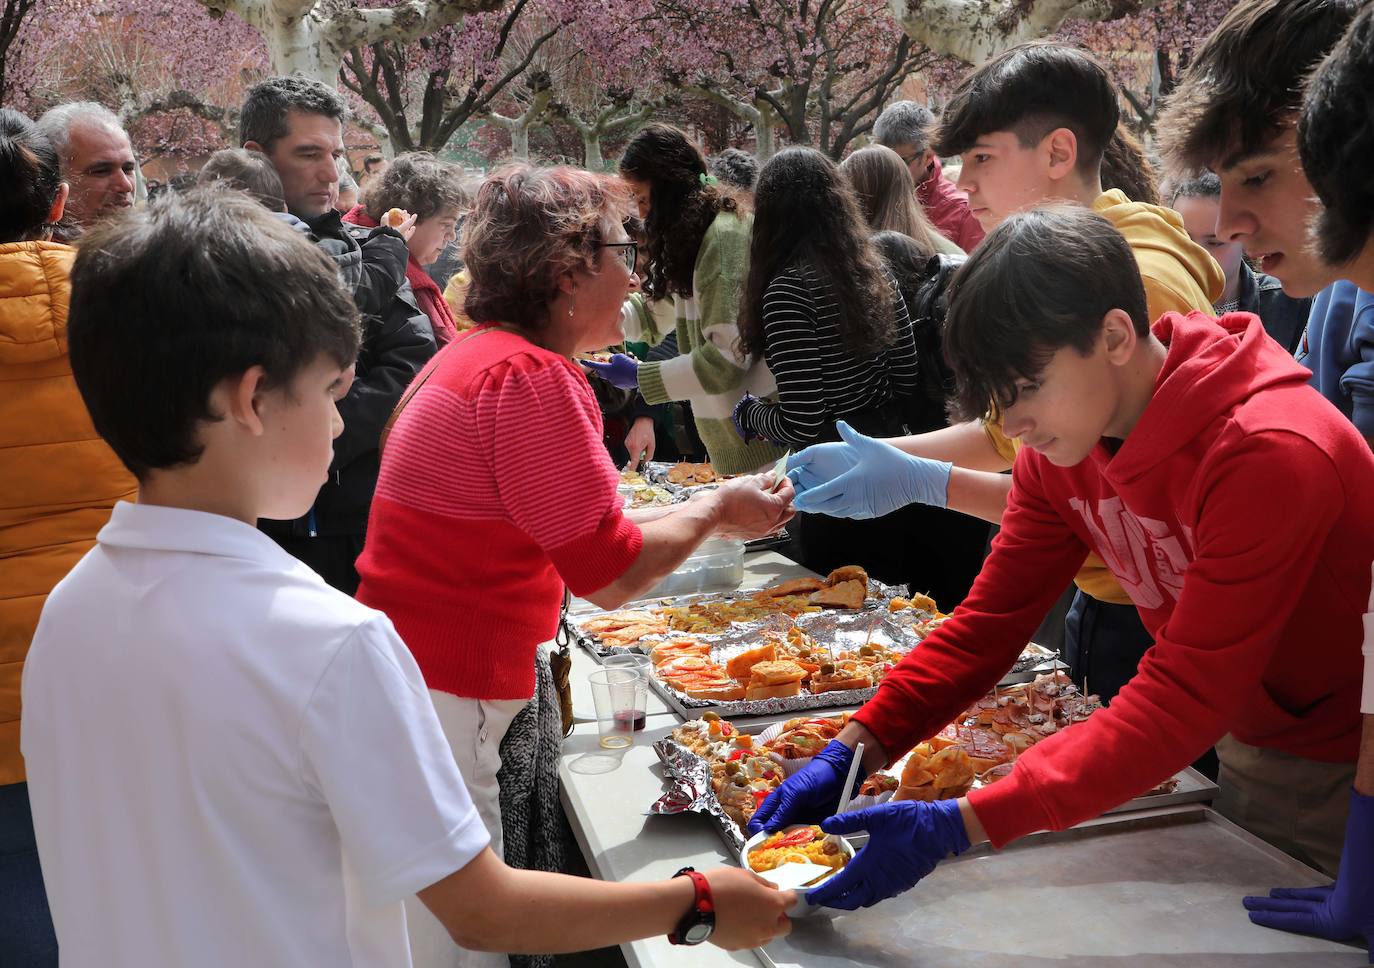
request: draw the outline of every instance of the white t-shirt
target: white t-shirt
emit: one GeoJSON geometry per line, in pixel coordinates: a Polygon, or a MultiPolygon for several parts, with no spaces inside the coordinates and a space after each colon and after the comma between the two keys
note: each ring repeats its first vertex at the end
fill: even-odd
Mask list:
{"type": "Polygon", "coordinates": [[[253,527],[225,516],[120,502],[96,544],[47,600],[24,670],[22,737],[38,845],[64,968],[410,966],[402,899],[465,866],[490,839],[464,787],[417,666],[386,617],[333,589],[253,527]]]}

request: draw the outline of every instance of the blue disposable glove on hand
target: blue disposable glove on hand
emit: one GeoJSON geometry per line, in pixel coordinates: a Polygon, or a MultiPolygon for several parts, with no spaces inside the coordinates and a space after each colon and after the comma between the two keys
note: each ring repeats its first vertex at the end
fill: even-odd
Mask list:
{"type": "Polygon", "coordinates": [[[638,387],[639,382],[638,373],[639,361],[625,354],[617,353],[612,355],[610,362],[604,363],[582,360],[582,365],[617,387],[623,389],[633,389],[638,387]]]}
{"type": "Polygon", "coordinates": [[[746,444],[756,439],[762,439],[762,435],[743,424],[741,419],[745,410],[754,402],[758,400],[756,396],[746,392],[737,403],[734,408],[731,416],[734,427],[741,438],[746,444]]]}
{"type": "Polygon", "coordinates": [[[1374,797],[1362,795],[1352,789],[1350,809],[1337,881],[1333,885],[1311,888],[1275,888],[1266,896],[1247,896],[1242,900],[1255,924],[1287,931],[1315,935],[1339,942],[1362,936],[1368,947],[1370,963],[1374,964],[1374,797]]]}
{"type": "Polygon", "coordinates": [[[919,801],[892,801],[869,808],[827,818],[819,824],[826,833],[845,834],[865,829],[871,838],[846,867],[807,895],[810,904],[854,911],[905,892],[933,870],[940,859],[966,851],[970,845],[957,800],[943,800],[930,803],[919,801]]]}
{"type": "MultiPolygon", "coordinates": [[[[773,831],[796,823],[815,823],[834,812],[855,751],[837,739],[832,741],[804,767],[790,777],[764,800],[748,824],[748,832],[752,835],[764,830],[773,831]]],[[[861,766],[856,775],[856,787],[866,776],[861,766]]]]}
{"type": "Polygon", "coordinates": [[[912,456],[883,441],[868,437],[854,430],[843,420],[836,424],[843,442],[817,445],[805,449],[788,461],[788,474],[796,488],[795,508],[800,511],[849,518],[870,518],[883,516],[912,503],[920,503],[944,508],[952,464],[912,456]]]}

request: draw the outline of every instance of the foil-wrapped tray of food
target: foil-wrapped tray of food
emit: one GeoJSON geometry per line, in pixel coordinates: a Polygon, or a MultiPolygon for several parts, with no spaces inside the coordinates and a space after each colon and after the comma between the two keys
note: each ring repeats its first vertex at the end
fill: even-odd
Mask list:
{"type": "Polygon", "coordinates": [[[717,473],[710,462],[697,463],[684,461],[676,463],[649,461],[644,464],[644,474],[655,483],[685,489],[693,489],[705,486],[715,486],[738,475],[722,475],[717,473]]]}
{"type": "Polygon", "coordinates": [[[651,480],[643,474],[637,471],[627,469],[621,472],[618,491],[622,498],[622,507],[627,509],[665,506],[683,502],[689,499],[690,493],[684,488],[651,480]]]}
{"type": "MultiPolygon", "coordinates": [[[[1026,683],[994,689],[959,715],[943,729],[896,760],[892,766],[866,777],[849,809],[860,809],[890,800],[938,800],[959,798],[975,788],[1000,781],[1013,771],[1019,755],[1038,742],[1089,717],[1101,707],[1095,696],[1085,696],[1057,670],[1026,683]]],[[[764,728],[737,725],[712,712],[686,723],[653,747],[665,766],[669,790],[648,809],[651,814],[698,812],[712,817],[724,841],[738,851],[748,835],[744,828],[764,799],[839,734],[851,715],[801,716],[764,728]]],[[[1111,812],[1211,799],[1218,788],[1195,770],[1188,769],[1111,812]]]]}
{"type": "MultiPolygon", "coordinates": [[[[844,566],[824,578],[812,577],[789,580],[760,589],[687,595],[636,603],[622,609],[569,615],[566,623],[573,638],[601,657],[626,651],[648,653],[660,637],[678,633],[713,635],[748,626],[761,627],[764,621],[777,616],[799,619],[828,610],[855,612],[883,609],[905,595],[905,589],[870,580],[861,566],[844,566]]],[[[933,601],[923,596],[903,600],[923,613],[908,625],[940,618],[933,601]]]]}

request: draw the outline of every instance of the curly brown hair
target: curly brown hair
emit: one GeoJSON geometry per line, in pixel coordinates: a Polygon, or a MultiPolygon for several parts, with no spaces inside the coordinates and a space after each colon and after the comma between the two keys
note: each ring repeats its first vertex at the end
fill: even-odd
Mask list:
{"type": "Polygon", "coordinates": [[[653,123],[640,130],[627,146],[619,164],[621,175],[649,185],[651,209],[645,224],[649,262],[643,292],[652,299],[662,299],[671,293],[689,297],[693,294],[693,276],[697,256],[706,231],[721,211],[740,213],[747,208],[737,193],[709,178],[705,156],[684,132],[668,124],[653,123]]]}
{"type": "Polygon", "coordinates": [[[369,217],[379,223],[383,214],[392,208],[399,208],[416,215],[418,221],[424,221],[448,211],[458,212],[470,205],[471,197],[464,185],[463,172],[458,166],[441,161],[429,152],[411,152],[397,157],[388,167],[380,179],[373,180],[365,189],[362,201],[369,217]]]}
{"type": "Polygon", "coordinates": [[[464,312],[477,323],[503,322],[533,331],[543,330],[549,322],[548,306],[557,293],[559,277],[579,269],[591,271],[596,264],[598,243],[604,241],[605,224],[622,222],[634,205],[627,189],[618,179],[568,167],[539,168],[519,163],[494,172],[479,186],[474,207],[464,225],[463,257],[471,281],[464,303],[464,312]]]}

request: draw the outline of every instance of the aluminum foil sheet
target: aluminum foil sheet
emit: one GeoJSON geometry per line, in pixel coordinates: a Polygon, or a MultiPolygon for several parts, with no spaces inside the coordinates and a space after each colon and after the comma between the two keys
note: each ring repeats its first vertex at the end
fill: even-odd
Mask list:
{"type": "MultiPolygon", "coordinates": [[[[649,636],[628,647],[612,646],[584,630],[583,623],[619,611],[665,607],[683,607],[705,601],[736,601],[748,598],[761,589],[753,588],[726,592],[709,592],[643,600],[626,604],[620,609],[598,611],[566,616],[564,624],[573,640],[595,654],[603,657],[628,652],[647,653],[654,643],[668,636],[690,634],[711,642],[717,637],[751,630],[755,633],[774,626],[781,619],[785,627],[794,621],[787,616],[775,615],[748,622],[735,623],[732,629],[721,633],[673,632],[657,636],[649,636]]],[[[867,616],[863,621],[872,621],[875,614],[881,610],[886,614],[887,603],[894,597],[903,597],[908,593],[905,585],[889,585],[870,579],[868,597],[863,608],[858,610],[825,610],[798,616],[796,622],[809,630],[809,623],[824,619],[828,616],[867,616]]],[[[934,618],[928,612],[913,612],[927,620],[934,618]]]]}
{"type": "Polygon", "coordinates": [[[653,747],[664,766],[669,789],[646,810],[646,815],[671,815],[690,812],[703,814],[711,818],[726,844],[737,854],[743,849],[746,838],[732,819],[726,814],[716,797],[710,782],[710,766],[705,760],[670,739],[656,741],[653,747]]]}

